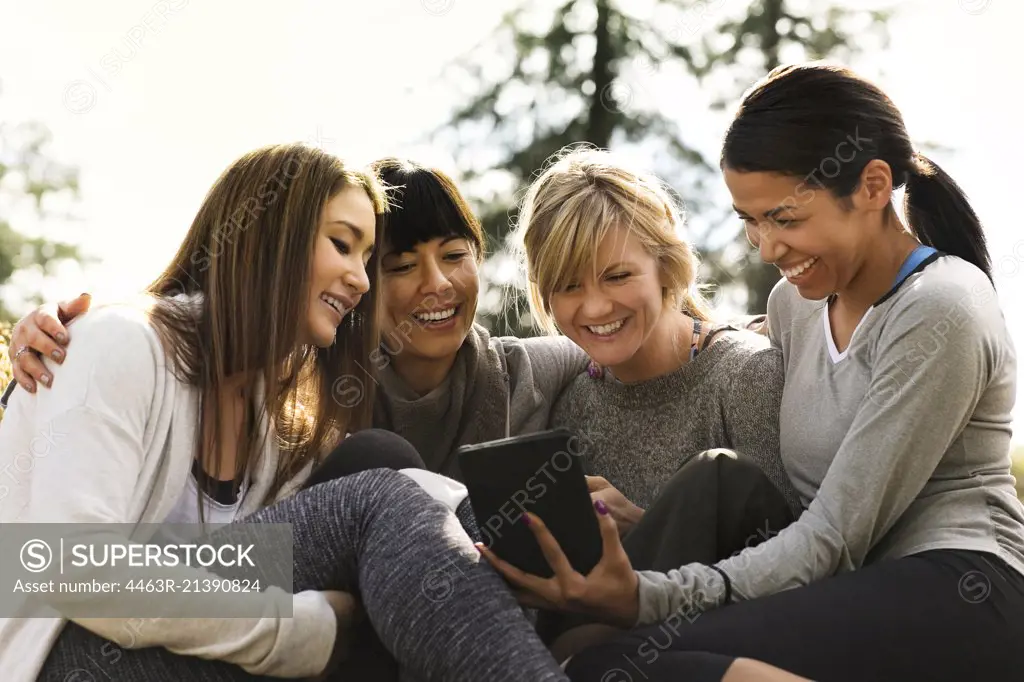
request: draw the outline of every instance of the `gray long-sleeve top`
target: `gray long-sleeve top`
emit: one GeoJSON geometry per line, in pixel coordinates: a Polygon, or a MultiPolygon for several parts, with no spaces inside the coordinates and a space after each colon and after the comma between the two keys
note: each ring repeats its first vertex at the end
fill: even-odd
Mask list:
{"type": "MultiPolygon", "coordinates": [[[[881,560],[939,548],[956,548],[994,553],[1024,575],[1024,508],[1016,496],[1008,458],[1016,387],[1016,353],[991,283],[978,268],[954,256],[941,256],[920,268],[866,312],[845,351],[837,353],[828,324],[827,302],[806,300],[784,279],[773,290],[768,305],[769,335],[785,356],[785,382],[780,420],[783,463],[808,507],[798,520],[769,540],[715,565],[730,578],[733,600],[751,599],[800,586],[881,560]]],[[[666,573],[639,571],[640,625],[722,605],[726,580],[707,565],[690,564],[666,573]]]]}

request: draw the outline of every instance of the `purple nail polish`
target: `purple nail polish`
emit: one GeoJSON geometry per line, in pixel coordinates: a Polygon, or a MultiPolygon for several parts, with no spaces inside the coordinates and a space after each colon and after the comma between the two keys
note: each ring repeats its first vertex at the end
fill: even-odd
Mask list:
{"type": "Polygon", "coordinates": [[[601,500],[596,500],[594,505],[598,512],[602,515],[608,515],[608,510],[606,504],[601,500]]]}
{"type": "Polygon", "coordinates": [[[526,513],[521,514],[521,519],[524,525],[528,526],[532,523],[529,517],[526,513]]]}

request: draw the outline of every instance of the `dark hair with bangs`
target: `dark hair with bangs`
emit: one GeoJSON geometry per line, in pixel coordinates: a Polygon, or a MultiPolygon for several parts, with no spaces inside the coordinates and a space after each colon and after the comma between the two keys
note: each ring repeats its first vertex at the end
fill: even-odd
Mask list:
{"type": "Polygon", "coordinates": [[[478,262],[483,259],[485,245],[481,225],[468,206],[466,201],[450,177],[436,168],[428,168],[408,160],[389,157],[374,162],[371,167],[386,187],[390,210],[385,216],[384,237],[387,249],[399,252],[410,252],[417,244],[440,238],[457,237],[466,239],[473,245],[478,262]]]}

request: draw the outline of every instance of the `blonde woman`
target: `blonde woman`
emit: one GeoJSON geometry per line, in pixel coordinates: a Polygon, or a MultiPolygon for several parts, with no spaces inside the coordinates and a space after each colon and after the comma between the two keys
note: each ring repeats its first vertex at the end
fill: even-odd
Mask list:
{"type": "MultiPolygon", "coordinates": [[[[758,543],[790,524],[802,508],[779,456],[778,412],[783,383],[782,357],[761,334],[720,324],[696,286],[697,258],[685,238],[682,214],[660,181],[603,150],[575,146],[562,152],[534,183],[526,195],[516,236],[527,266],[532,313],[549,332],[567,335],[593,359],[589,371],[579,375],[559,397],[551,421],[585,435],[592,494],[612,516],[635,567],[666,570],[690,561],[716,561],[758,543]]],[[[564,636],[556,649],[564,655],[574,648],[564,636]]],[[[544,635],[549,638],[571,625],[567,621],[544,635]]]]}
{"type": "Polygon", "coordinates": [[[532,314],[548,332],[566,334],[590,356],[592,365],[563,392],[555,406],[552,422],[585,433],[593,445],[588,464],[621,493],[606,500],[621,530],[631,529],[640,509],[652,504],[678,469],[703,451],[718,448],[734,449],[754,462],[789,500],[795,512],[801,507],[779,458],[777,418],[782,385],[782,357],[761,335],[716,322],[716,316],[697,288],[697,257],[685,238],[682,214],[660,181],[607,152],[586,147],[565,149],[537,180],[526,195],[517,234],[528,274],[532,314]]]}

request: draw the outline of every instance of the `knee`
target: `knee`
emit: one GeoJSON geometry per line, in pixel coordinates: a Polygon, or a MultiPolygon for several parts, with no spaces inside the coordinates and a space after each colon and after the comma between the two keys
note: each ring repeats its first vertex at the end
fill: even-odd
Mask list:
{"type": "Polygon", "coordinates": [[[307,483],[307,487],[360,472],[375,469],[388,469],[397,470],[411,468],[426,468],[422,458],[412,444],[402,437],[392,432],[380,429],[366,429],[355,433],[341,441],[316,469],[307,483]]]}
{"type": "Polygon", "coordinates": [[[676,478],[686,478],[697,477],[709,479],[734,478],[740,477],[749,478],[764,478],[764,474],[760,467],[749,457],[734,450],[723,448],[716,448],[700,452],[684,464],[676,474],[676,478]]]}
{"type": "Polygon", "coordinates": [[[360,457],[374,464],[373,468],[401,469],[406,468],[427,468],[420,454],[410,442],[396,433],[382,429],[372,428],[356,432],[344,440],[334,452],[345,449],[345,456],[360,457]]]}
{"type": "Polygon", "coordinates": [[[622,680],[624,682],[632,679],[628,671],[635,669],[638,643],[622,641],[621,637],[611,642],[605,642],[598,646],[590,647],[572,656],[565,667],[566,676],[573,682],[606,682],[622,680]]]}

